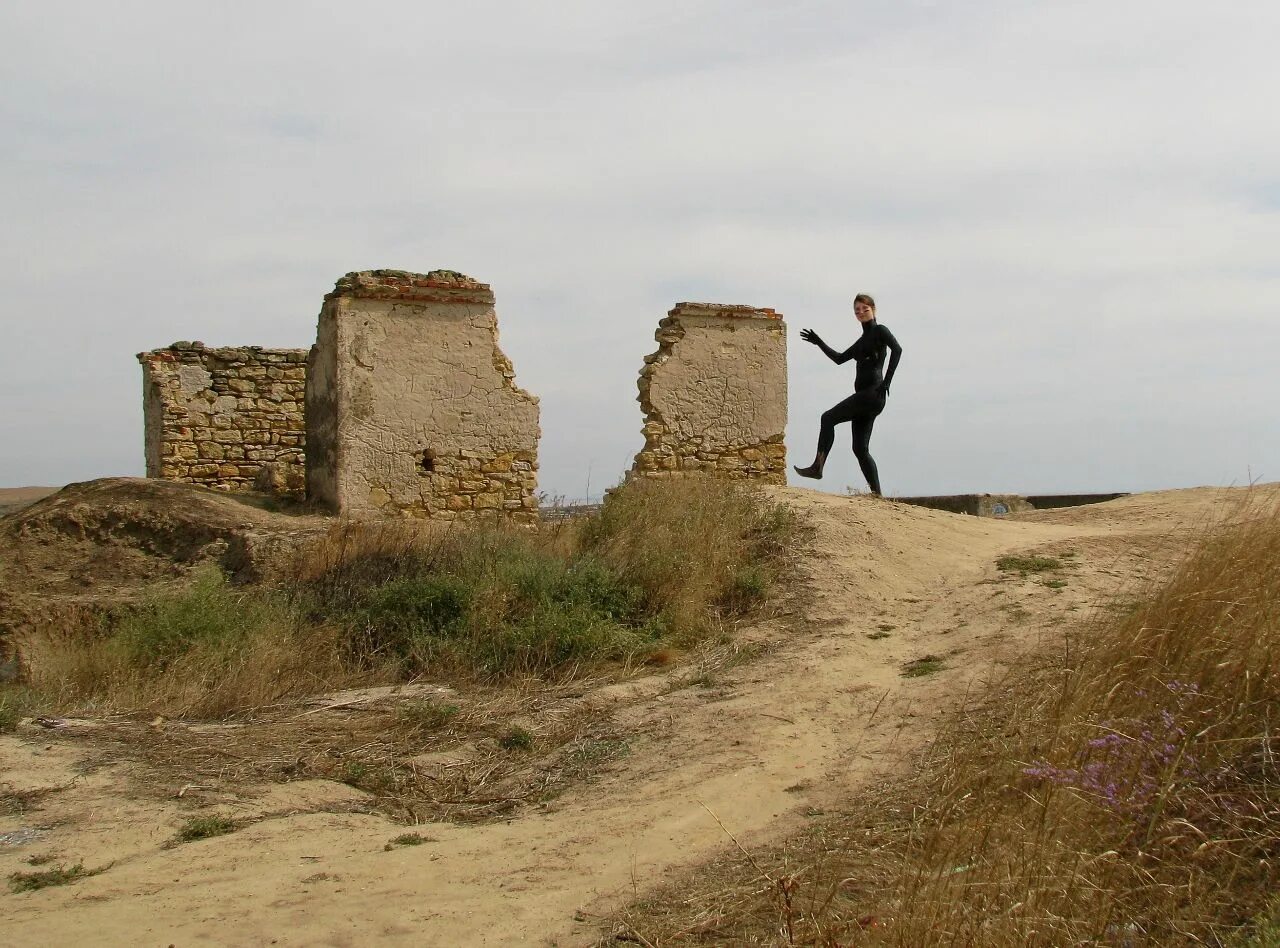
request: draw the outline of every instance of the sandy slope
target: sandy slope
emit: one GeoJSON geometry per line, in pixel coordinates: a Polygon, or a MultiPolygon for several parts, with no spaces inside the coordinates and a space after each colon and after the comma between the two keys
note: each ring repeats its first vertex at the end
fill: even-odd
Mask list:
{"type": "Polygon", "coordinates": [[[56,786],[35,811],[0,816],[0,874],[27,868],[20,860],[37,849],[94,867],[115,860],[109,871],[71,886],[0,898],[5,919],[0,944],[462,945],[589,944],[599,935],[598,917],[678,869],[694,867],[730,844],[726,830],[746,845],[779,838],[801,823],[807,810],[886,775],[933,733],[936,718],[1016,651],[1083,619],[1093,605],[1134,583],[1157,577],[1185,548],[1187,536],[1239,492],[1205,489],[1136,496],[1098,506],[1035,514],[1021,521],[978,520],[881,501],[783,489],[779,493],[811,515],[819,533],[805,567],[814,598],[803,633],[772,626],[751,632],[770,650],[705,686],[669,692],[658,678],[608,687],[583,698],[632,738],[632,752],[599,780],[542,808],[517,811],[508,822],[477,826],[429,824],[427,845],[387,852],[382,845],[402,828],[374,816],[293,810],[335,810],[356,790],[322,782],[280,785],[252,807],[269,817],[234,834],[170,849],[161,847],[179,821],[177,803],[145,803],[122,797],[120,776],[109,769],[80,774],[86,751],[57,739],[0,738],[0,783],[14,790],[56,786]],[[1058,589],[995,570],[995,557],[1011,551],[1075,552],[1058,589]],[[944,657],[945,670],[918,679],[901,676],[903,664],[927,655],[944,657]],[[35,828],[39,843],[3,845],[4,835],[35,828]]]}

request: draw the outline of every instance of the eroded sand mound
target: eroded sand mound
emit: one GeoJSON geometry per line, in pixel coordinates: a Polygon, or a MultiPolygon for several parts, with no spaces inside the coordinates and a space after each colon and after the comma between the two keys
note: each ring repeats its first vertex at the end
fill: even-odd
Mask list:
{"type": "Polygon", "coordinates": [[[198,487],[152,479],[110,478],[72,484],[0,519],[0,638],[52,604],[93,606],[131,600],[149,586],[181,578],[200,564],[215,563],[237,578],[254,578],[284,549],[325,529],[327,518],[276,512],[264,508],[263,498],[227,494],[198,487]]]}

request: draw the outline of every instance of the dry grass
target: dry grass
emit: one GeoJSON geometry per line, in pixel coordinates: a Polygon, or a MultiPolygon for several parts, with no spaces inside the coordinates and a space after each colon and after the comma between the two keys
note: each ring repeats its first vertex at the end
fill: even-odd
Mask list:
{"type": "Polygon", "coordinates": [[[867,795],[813,833],[789,859],[744,859],[726,868],[716,889],[671,903],[640,906],[626,923],[651,943],[867,945],[1155,945],[1224,943],[1266,905],[1280,878],[1280,777],[1276,728],[1280,688],[1280,511],[1245,508],[1204,537],[1167,584],[1126,614],[1105,611],[1096,628],[1047,665],[1019,668],[988,696],[983,707],[960,713],[913,778],[867,795]]]}
{"type": "MultiPolygon", "coordinates": [[[[793,514],[748,488],[706,479],[669,479],[658,482],[640,481],[618,489],[594,518],[547,525],[539,530],[470,529],[409,522],[339,523],[320,541],[299,553],[274,586],[231,586],[218,571],[200,573],[189,590],[159,594],[110,616],[63,616],[25,634],[17,644],[27,684],[47,710],[73,708],[80,714],[131,713],[180,717],[223,717],[308,695],[362,684],[430,679],[486,683],[529,676],[560,681],[597,673],[604,666],[622,670],[660,661],[713,635],[722,636],[767,599],[803,530],[793,514]]],[[[0,728],[17,713],[0,703],[0,728]]]]}

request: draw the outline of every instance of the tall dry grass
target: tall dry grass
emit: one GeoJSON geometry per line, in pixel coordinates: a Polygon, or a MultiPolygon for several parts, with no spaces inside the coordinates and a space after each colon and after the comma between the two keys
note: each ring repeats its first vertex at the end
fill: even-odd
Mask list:
{"type": "Polygon", "coordinates": [[[349,667],[340,660],[340,630],[331,625],[305,622],[286,596],[271,590],[233,587],[215,567],[197,572],[189,589],[153,594],[137,607],[108,617],[88,612],[40,625],[22,635],[16,643],[26,678],[27,704],[88,713],[149,713],[220,717],[248,707],[260,707],[288,698],[355,684],[375,676],[349,667]]]}
{"type": "MultiPolygon", "coordinates": [[[[1101,620],[1048,667],[1021,668],[996,688],[984,713],[960,713],[915,778],[868,804],[852,803],[850,816],[822,834],[813,863],[770,868],[749,897],[728,910],[694,902],[693,910],[713,921],[711,941],[738,944],[1049,946],[1223,944],[1268,902],[1280,879],[1280,510],[1247,506],[1204,536],[1166,584],[1130,613],[1101,620]]],[[[668,921],[649,940],[662,945],[674,929],[689,937],[699,926],[668,921]]]]}
{"type": "Polygon", "coordinates": [[[572,677],[610,663],[624,668],[660,651],[693,646],[710,634],[721,634],[768,597],[803,531],[795,515],[751,488],[702,478],[629,483],[612,494],[596,517],[532,530],[479,526],[467,528],[408,522],[336,523],[326,536],[297,555],[273,585],[234,587],[216,570],[199,574],[188,588],[152,596],[138,608],[72,622],[50,622],[17,643],[29,686],[58,706],[214,716],[358,683],[401,681],[422,676],[497,680],[519,676],[572,677]]]}

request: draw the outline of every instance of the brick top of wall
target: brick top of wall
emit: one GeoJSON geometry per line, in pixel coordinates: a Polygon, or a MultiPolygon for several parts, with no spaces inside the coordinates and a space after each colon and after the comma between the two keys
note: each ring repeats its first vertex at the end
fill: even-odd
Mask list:
{"type": "Polygon", "coordinates": [[[177,341],[167,348],[138,353],[137,358],[140,363],[146,364],[154,362],[198,362],[208,357],[227,363],[242,362],[266,362],[288,364],[306,364],[308,349],[269,349],[257,346],[227,347],[206,347],[203,342],[177,341]]]}
{"type": "Polygon", "coordinates": [[[325,299],[354,298],[399,302],[440,302],[493,303],[494,297],[490,287],[456,271],[436,270],[423,274],[398,270],[381,269],[369,271],[351,272],[340,278],[325,299]]]}
{"type": "Polygon", "coordinates": [[[699,316],[717,316],[737,318],[781,320],[782,315],[770,308],[760,308],[744,305],[692,302],[679,302],[668,312],[670,316],[694,315],[699,316]]]}

